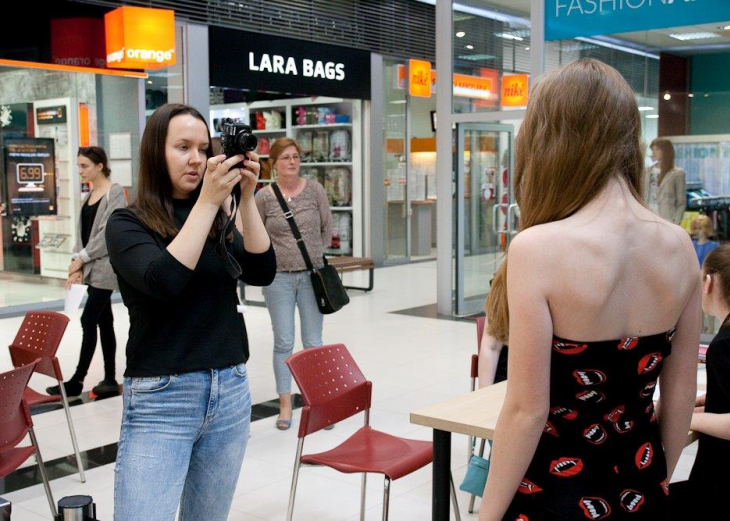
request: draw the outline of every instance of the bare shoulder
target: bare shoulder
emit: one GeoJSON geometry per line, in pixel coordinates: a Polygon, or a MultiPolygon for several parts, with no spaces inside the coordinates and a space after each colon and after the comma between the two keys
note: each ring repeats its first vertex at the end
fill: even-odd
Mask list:
{"type": "Polygon", "coordinates": [[[559,227],[552,223],[534,226],[522,231],[515,236],[510,243],[509,250],[509,263],[510,267],[514,266],[539,268],[552,262],[556,252],[555,244],[560,241],[562,236],[559,227]]]}

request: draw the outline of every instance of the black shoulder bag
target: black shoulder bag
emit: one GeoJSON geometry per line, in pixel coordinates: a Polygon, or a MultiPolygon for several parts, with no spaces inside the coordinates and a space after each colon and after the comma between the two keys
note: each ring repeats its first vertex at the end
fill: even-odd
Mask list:
{"type": "Polygon", "coordinates": [[[323,255],[324,266],[318,269],[314,268],[309,256],[295,220],[277,184],[273,182],[272,187],[300,250],[310,275],[319,310],[323,314],[330,314],[337,311],[349,303],[349,297],[335,268],[329,264],[323,255]]]}

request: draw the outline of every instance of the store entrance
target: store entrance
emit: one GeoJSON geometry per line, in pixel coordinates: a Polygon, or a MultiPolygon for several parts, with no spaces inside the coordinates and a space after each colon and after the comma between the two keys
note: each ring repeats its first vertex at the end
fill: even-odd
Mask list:
{"type": "Polygon", "coordinates": [[[454,282],[455,312],[457,316],[471,315],[482,312],[491,281],[502,260],[506,248],[517,229],[518,208],[514,201],[512,182],[514,159],[513,135],[514,131],[513,125],[470,123],[457,125],[457,169],[455,202],[456,236],[456,265],[454,282]]]}

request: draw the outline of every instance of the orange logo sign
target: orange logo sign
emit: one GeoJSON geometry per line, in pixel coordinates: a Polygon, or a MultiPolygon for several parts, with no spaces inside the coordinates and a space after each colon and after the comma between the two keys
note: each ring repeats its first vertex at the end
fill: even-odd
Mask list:
{"type": "Polygon", "coordinates": [[[483,77],[460,74],[453,74],[453,92],[454,96],[458,96],[488,100],[494,98],[494,83],[492,78],[483,77]]]}
{"type": "Polygon", "coordinates": [[[107,55],[107,67],[112,68],[137,69],[160,69],[175,64],[175,37],[174,10],[169,10],[124,6],[105,14],[106,47],[107,55]]]}
{"type": "Polygon", "coordinates": [[[418,97],[430,98],[431,94],[431,63],[428,61],[412,59],[409,62],[409,93],[411,96],[418,97]]]}
{"type": "Polygon", "coordinates": [[[503,107],[524,107],[528,104],[529,86],[529,76],[525,74],[515,74],[513,75],[504,75],[502,78],[502,90],[501,103],[503,107]]]}

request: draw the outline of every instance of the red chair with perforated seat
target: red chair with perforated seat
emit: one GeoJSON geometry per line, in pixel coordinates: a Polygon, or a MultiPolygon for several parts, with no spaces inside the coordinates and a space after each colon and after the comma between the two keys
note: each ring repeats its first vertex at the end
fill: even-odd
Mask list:
{"type": "Polygon", "coordinates": [[[24,398],[29,407],[46,403],[61,402],[64,408],[81,481],[86,481],[77,441],[76,435],[63,382],[63,377],[59,362],[55,355],[59,347],[69,321],[67,316],[54,312],[27,312],[15,339],[9,347],[12,362],[15,367],[21,367],[34,360],[40,358],[39,363],[34,367],[36,372],[57,379],[61,394],[51,396],[39,393],[28,386],[25,391],[24,398]]]}
{"type": "Polygon", "coordinates": [[[29,409],[23,397],[25,388],[39,360],[35,360],[20,368],[0,374],[0,478],[4,478],[23,464],[28,458],[35,455],[47,497],[53,516],[56,517],[56,509],[45,468],[35,434],[29,409]],[[16,447],[25,438],[26,434],[30,435],[32,445],[28,447],[16,447]]]}
{"type": "MultiPolygon", "coordinates": [[[[390,483],[431,463],[433,459],[433,448],[431,442],[401,438],[372,429],[369,425],[369,415],[372,393],[372,383],[367,381],[343,343],[306,349],[289,357],[286,362],[302,394],[304,405],[298,434],[299,438],[286,521],[291,521],[292,517],[300,465],[317,465],[326,466],[344,473],[363,473],[361,492],[361,521],[365,515],[366,473],[378,473],[384,476],[383,520],[388,520],[390,483]],[[336,447],[323,453],[302,455],[304,438],[309,434],[364,411],[364,426],[348,439],[336,447]]],[[[460,519],[454,486],[452,478],[451,483],[453,505],[456,517],[460,519]]]]}

